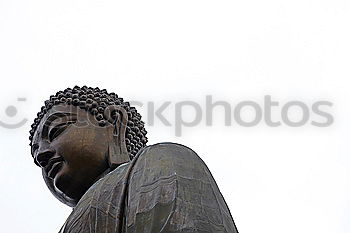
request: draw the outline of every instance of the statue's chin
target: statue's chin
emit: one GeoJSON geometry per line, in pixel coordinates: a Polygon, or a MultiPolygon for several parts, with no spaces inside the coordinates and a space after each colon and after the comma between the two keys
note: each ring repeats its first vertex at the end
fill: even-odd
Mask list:
{"type": "Polygon", "coordinates": [[[77,172],[70,170],[68,166],[63,166],[61,170],[53,177],[53,179],[46,177],[45,181],[50,190],[56,198],[66,205],[73,207],[78,203],[81,198],[90,187],[94,183],[96,179],[87,179],[82,178],[81,171],[77,172]]]}
{"type": "Polygon", "coordinates": [[[81,195],[76,192],[78,188],[75,188],[74,182],[71,181],[73,180],[71,177],[64,174],[60,174],[62,171],[56,175],[53,181],[54,186],[56,193],[57,193],[65,199],[65,200],[70,203],[64,203],[70,206],[75,206],[81,197],[81,195]]]}
{"type": "Polygon", "coordinates": [[[65,194],[64,187],[61,180],[62,178],[60,174],[58,174],[53,178],[55,179],[49,178],[43,171],[43,177],[46,184],[51,193],[60,201],[65,204],[71,207],[73,207],[78,203],[74,199],[70,197],[65,194]]]}

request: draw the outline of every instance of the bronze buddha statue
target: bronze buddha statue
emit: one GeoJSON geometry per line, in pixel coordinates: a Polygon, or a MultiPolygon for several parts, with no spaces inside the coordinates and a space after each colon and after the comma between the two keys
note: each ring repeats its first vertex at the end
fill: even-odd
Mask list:
{"type": "Polygon", "coordinates": [[[183,145],[172,143],[161,143],[147,146],[146,132],[140,114],[124,100],[113,93],[109,93],[103,89],[77,86],[58,92],[47,100],[35,119],[30,132],[31,152],[35,163],[41,167],[44,180],[49,189],[56,198],[74,208],[59,233],[83,233],[87,232],[104,233],[122,233],[195,232],[236,233],[237,230],[227,205],[208,168],[195,152],[183,145]]]}

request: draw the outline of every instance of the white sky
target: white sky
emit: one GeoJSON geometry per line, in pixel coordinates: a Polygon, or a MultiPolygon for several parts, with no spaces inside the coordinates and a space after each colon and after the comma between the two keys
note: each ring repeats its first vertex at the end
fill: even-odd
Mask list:
{"type": "MultiPolygon", "coordinates": [[[[263,123],[251,128],[244,128],[233,122],[232,126],[224,126],[222,108],[214,109],[214,126],[205,126],[204,119],[198,126],[185,128],[181,137],[176,137],[174,125],[165,127],[157,118],[154,126],[147,127],[150,144],[163,141],[179,142],[193,148],[209,166],[229,206],[240,233],[330,233],[350,233],[349,135],[350,129],[350,88],[349,84],[350,40],[350,1],[283,0],[251,1],[152,1],[88,1],[0,0],[0,76],[2,81],[0,121],[11,125],[27,117],[28,123],[17,129],[0,128],[1,141],[0,162],[0,206],[1,232],[42,233],[58,231],[70,212],[70,208],[63,205],[50,194],[42,180],[40,170],[32,162],[27,138],[30,124],[46,98],[57,91],[76,84],[101,87],[115,92],[125,99],[152,102],[158,107],[165,101],[173,101],[164,114],[173,124],[175,103],[186,100],[197,101],[204,109],[205,95],[212,95],[214,100],[228,101],[233,107],[242,100],[253,100],[261,105],[266,94],[282,104],[292,100],[300,100],[311,106],[315,101],[326,100],[333,102],[334,106],[328,110],[334,117],[334,124],[326,128],[316,128],[307,123],[304,127],[292,128],[285,126],[270,128],[263,123]],[[6,107],[14,105],[19,112],[11,118],[6,113],[6,107]],[[17,102],[18,96],[27,98],[27,102],[17,102]]],[[[184,119],[191,120],[193,112],[189,107],[184,114],[184,119]]],[[[147,120],[147,108],[139,108],[147,120]]],[[[273,114],[279,120],[280,107],[273,114]]],[[[311,113],[311,121],[316,117],[311,113]]]]}

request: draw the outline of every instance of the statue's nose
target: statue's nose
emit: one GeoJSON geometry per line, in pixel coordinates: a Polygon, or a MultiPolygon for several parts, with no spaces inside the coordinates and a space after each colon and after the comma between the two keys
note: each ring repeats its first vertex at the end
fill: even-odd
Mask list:
{"type": "Polygon", "coordinates": [[[35,159],[37,163],[38,164],[42,167],[45,167],[48,163],[48,162],[54,155],[55,153],[56,152],[50,149],[45,149],[47,150],[40,151],[37,155],[35,159]]]}

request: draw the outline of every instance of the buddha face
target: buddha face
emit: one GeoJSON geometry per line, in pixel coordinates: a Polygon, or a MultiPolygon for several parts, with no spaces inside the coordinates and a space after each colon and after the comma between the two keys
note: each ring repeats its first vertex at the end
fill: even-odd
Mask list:
{"type": "Polygon", "coordinates": [[[88,112],[78,107],[72,105],[60,104],[52,107],[45,115],[42,119],[33,137],[32,146],[32,154],[36,164],[41,167],[44,180],[52,193],[62,202],[70,206],[75,206],[82,196],[89,188],[109,167],[107,157],[109,143],[113,143],[113,124],[108,124],[104,127],[100,127],[94,116],[88,112]]]}

